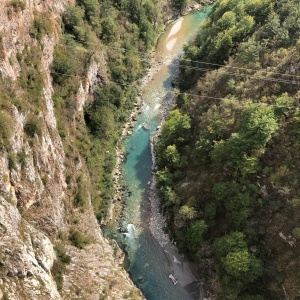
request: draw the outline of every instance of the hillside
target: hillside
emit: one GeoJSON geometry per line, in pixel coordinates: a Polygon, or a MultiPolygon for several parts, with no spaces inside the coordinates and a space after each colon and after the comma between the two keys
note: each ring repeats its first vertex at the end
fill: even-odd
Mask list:
{"type": "Polygon", "coordinates": [[[99,226],[107,211],[114,192],[112,172],[115,164],[114,146],[135,104],[138,90],[135,84],[143,75],[150,62],[150,50],[164,23],[174,15],[169,3],[161,1],[159,5],[150,0],[140,5],[135,1],[108,1],[88,0],[68,1],[41,1],[5,0],[0,3],[0,209],[0,299],[143,299],[141,293],[133,284],[123,268],[124,255],[115,243],[104,238],[99,226]]]}
{"type": "Polygon", "coordinates": [[[268,0],[218,0],[211,14],[193,42],[185,47],[185,52],[180,61],[181,71],[177,81],[176,102],[163,127],[156,150],[158,167],[157,176],[158,185],[163,199],[162,207],[168,219],[168,230],[174,238],[179,249],[195,261],[211,292],[213,299],[243,300],[278,299],[300,299],[300,261],[299,257],[300,227],[299,173],[300,169],[299,141],[300,27],[300,13],[298,1],[292,0],[280,0],[275,2],[268,0]]]}

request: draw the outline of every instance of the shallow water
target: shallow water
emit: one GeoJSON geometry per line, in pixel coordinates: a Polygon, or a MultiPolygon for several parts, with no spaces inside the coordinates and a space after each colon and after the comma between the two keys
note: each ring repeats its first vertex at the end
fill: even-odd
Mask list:
{"type": "Polygon", "coordinates": [[[160,216],[151,219],[151,225],[158,238],[154,238],[149,228],[151,215],[150,190],[150,185],[152,178],[151,170],[152,162],[150,144],[150,136],[155,132],[160,120],[164,101],[171,101],[171,83],[178,70],[176,60],[182,52],[183,44],[189,40],[196,32],[197,28],[207,16],[209,8],[204,12],[195,12],[183,17],[172,23],[160,38],[157,45],[155,59],[159,62],[158,69],[153,78],[144,89],[142,110],[131,136],[125,141],[126,159],[122,169],[122,177],[128,189],[126,197],[126,206],[120,225],[124,233],[118,235],[117,240],[127,254],[127,268],[135,284],[140,288],[147,299],[152,300],[173,300],[196,299],[199,295],[199,287],[183,258],[179,256],[176,250],[164,235],[160,227],[162,222],[160,216]],[[178,281],[177,286],[173,284],[169,277],[171,273],[178,281]]]}

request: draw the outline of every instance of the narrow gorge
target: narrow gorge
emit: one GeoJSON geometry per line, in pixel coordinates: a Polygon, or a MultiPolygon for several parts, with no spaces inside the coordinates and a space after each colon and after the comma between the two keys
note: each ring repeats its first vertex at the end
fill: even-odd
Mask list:
{"type": "Polygon", "coordinates": [[[174,300],[195,299],[208,300],[300,300],[300,186],[299,182],[300,162],[299,150],[300,142],[300,9],[298,0],[218,0],[214,1],[170,0],[1,0],[0,5],[0,300],[55,300],[66,299],[101,300],[125,299],[174,300]]]}
{"type": "Polygon", "coordinates": [[[153,67],[147,77],[147,83],[141,92],[142,106],[134,127],[128,129],[130,136],[124,142],[125,161],[121,170],[123,184],[126,188],[124,195],[122,212],[119,222],[113,226],[118,227],[114,235],[127,254],[128,270],[133,280],[143,292],[147,299],[179,299],[204,299],[203,288],[194,274],[190,271],[189,261],[178,253],[175,246],[163,230],[165,225],[163,217],[159,212],[159,196],[155,190],[153,174],[155,170],[154,157],[151,156],[151,147],[150,142],[154,137],[166,115],[166,111],[172,104],[174,96],[172,82],[177,77],[179,57],[182,53],[184,44],[196,34],[198,26],[204,21],[212,7],[206,7],[204,11],[192,13],[180,18],[169,25],[165,31],[159,38],[153,58],[153,67]],[[171,274],[176,280],[176,287],[169,278],[171,274]]]}

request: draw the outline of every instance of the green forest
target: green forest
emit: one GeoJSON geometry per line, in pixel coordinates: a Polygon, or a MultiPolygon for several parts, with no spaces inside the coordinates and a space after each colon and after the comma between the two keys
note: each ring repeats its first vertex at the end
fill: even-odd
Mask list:
{"type": "Polygon", "coordinates": [[[194,261],[201,275],[216,298],[224,300],[300,299],[300,186],[299,182],[300,160],[299,152],[300,136],[299,86],[300,82],[300,3],[295,0],[218,0],[215,4],[211,13],[193,41],[185,46],[184,53],[180,60],[180,73],[176,81],[176,101],[163,126],[156,147],[157,166],[157,184],[162,197],[162,209],[167,217],[167,229],[176,242],[179,249],[194,261]]]}

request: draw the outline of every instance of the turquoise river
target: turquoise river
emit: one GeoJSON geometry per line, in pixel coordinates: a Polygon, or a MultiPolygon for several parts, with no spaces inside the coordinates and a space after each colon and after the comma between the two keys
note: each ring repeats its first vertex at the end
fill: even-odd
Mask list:
{"type": "Polygon", "coordinates": [[[151,187],[153,178],[152,171],[152,160],[150,142],[151,135],[155,133],[160,122],[166,102],[170,102],[172,98],[172,83],[178,71],[178,59],[183,50],[183,45],[194,36],[199,26],[205,19],[211,7],[206,7],[203,11],[191,13],[172,22],[160,37],[156,48],[154,74],[151,80],[145,86],[142,96],[142,109],[131,135],[125,140],[124,145],[126,153],[126,159],[122,168],[122,180],[127,188],[124,211],[119,223],[122,233],[115,234],[117,241],[125,251],[127,255],[126,262],[126,267],[134,283],[140,288],[147,300],[172,300],[201,299],[203,294],[201,285],[197,282],[189,268],[189,263],[175,251],[177,250],[162,231],[163,219],[159,214],[151,187]],[[177,282],[175,286],[169,277],[171,274],[177,282]],[[153,202],[151,205],[151,197],[153,202]]]}

